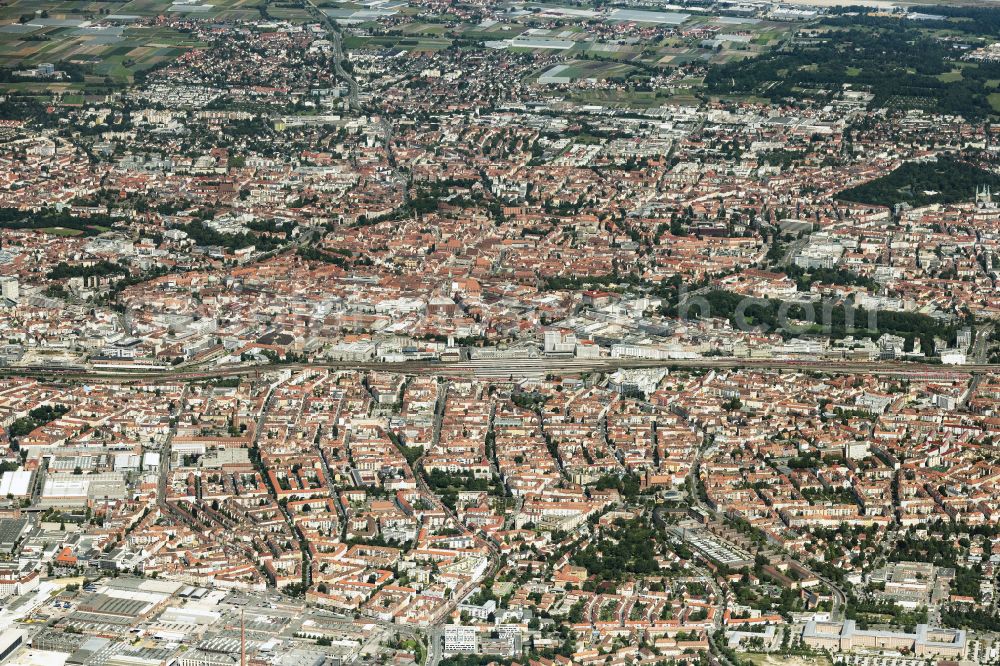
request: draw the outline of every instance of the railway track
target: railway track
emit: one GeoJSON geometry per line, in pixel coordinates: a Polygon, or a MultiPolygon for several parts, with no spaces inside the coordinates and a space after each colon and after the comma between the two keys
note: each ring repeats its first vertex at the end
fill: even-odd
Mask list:
{"type": "Polygon", "coordinates": [[[700,369],[711,370],[745,369],[814,372],[828,374],[861,374],[910,378],[989,374],[1000,372],[1000,364],[983,363],[958,366],[947,366],[925,363],[790,360],[717,358],[652,360],[646,359],[503,359],[487,362],[461,362],[455,363],[415,361],[385,363],[371,362],[324,362],[225,367],[208,369],[161,370],[126,370],[104,371],[84,367],[48,366],[9,366],[0,368],[0,376],[31,377],[56,381],[100,383],[138,383],[159,382],[168,384],[257,375],[284,370],[299,371],[308,369],[358,371],[373,370],[403,374],[425,374],[502,381],[549,375],[568,375],[595,372],[612,372],[621,369],[664,368],[670,370],[700,369]]]}

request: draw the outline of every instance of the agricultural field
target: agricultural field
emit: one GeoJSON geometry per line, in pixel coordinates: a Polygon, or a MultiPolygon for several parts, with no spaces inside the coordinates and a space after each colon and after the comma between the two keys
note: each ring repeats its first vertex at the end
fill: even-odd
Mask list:
{"type": "Polygon", "coordinates": [[[665,92],[606,90],[581,90],[570,95],[570,99],[575,103],[583,105],[596,105],[615,108],[626,108],[647,109],[660,106],[670,101],[671,95],[665,92]]]}
{"type": "Polygon", "coordinates": [[[46,13],[51,19],[64,18],[94,20],[110,15],[145,17],[174,14],[194,14],[208,18],[227,20],[260,16],[259,7],[265,5],[265,0],[210,0],[174,3],[170,0],[131,0],[127,2],[112,2],[73,0],[62,1],[54,0],[8,0],[0,9],[0,22],[18,21],[23,17],[39,17],[46,13]]]}
{"type": "MultiPolygon", "coordinates": [[[[0,69],[14,71],[32,69],[43,63],[50,63],[65,75],[50,77],[4,77],[3,89],[10,91],[60,94],[64,102],[75,93],[98,92],[133,82],[136,74],[170,61],[189,50],[203,46],[187,32],[155,23],[157,16],[175,19],[192,18],[224,21],[258,19],[265,15],[268,7],[273,7],[277,13],[293,14],[277,3],[268,4],[267,0],[191,0],[176,3],[171,0],[133,0],[125,2],[26,0],[11,0],[0,6],[0,69]]],[[[298,9],[299,21],[308,17],[303,10],[298,9]]]]}
{"type": "Polygon", "coordinates": [[[615,62],[595,61],[572,61],[562,74],[575,80],[582,79],[604,80],[609,79],[626,79],[629,73],[636,70],[627,64],[615,62]]]}
{"type": "MultiPolygon", "coordinates": [[[[2,8],[0,31],[0,69],[22,71],[47,63],[65,74],[52,77],[15,77],[4,85],[5,89],[15,91],[67,93],[130,83],[138,72],[148,70],[202,45],[190,35],[173,28],[152,25],[142,17],[157,13],[153,9],[166,10],[170,3],[145,1],[128,3],[30,3],[38,11],[28,12],[28,3],[15,2],[2,8]],[[124,14],[133,7],[144,14],[124,14]]],[[[241,0],[231,0],[230,5],[236,5],[241,0]]]]}
{"type": "Polygon", "coordinates": [[[78,83],[91,84],[126,83],[132,80],[136,72],[146,70],[201,45],[182,33],[163,28],[125,27],[103,30],[75,27],[60,27],[42,31],[36,36],[45,38],[26,42],[8,32],[0,32],[0,67],[15,69],[34,67],[42,63],[53,63],[57,69],[79,71],[81,76],[73,80],[78,83]]]}
{"type": "MultiPolygon", "coordinates": [[[[652,11],[546,2],[531,7],[515,5],[501,17],[488,18],[459,4],[454,11],[431,10],[419,2],[384,4],[321,0],[317,6],[342,28],[345,51],[397,49],[411,53],[432,53],[458,45],[531,54],[539,59],[539,68],[531,78],[532,84],[555,63],[564,65],[560,78],[583,87],[569,96],[582,102],[626,108],[645,108],[692,100],[694,79],[700,88],[700,75],[678,88],[649,90],[647,82],[681,68],[720,65],[770,51],[788,39],[794,24],[697,12],[652,11]],[[586,90],[593,82],[627,86],[628,90],[586,90]]],[[[6,91],[58,98],[64,104],[83,103],[89,95],[133,84],[138,76],[203,45],[176,20],[270,20],[298,23],[314,20],[308,10],[297,3],[280,0],[131,0],[126,2],[31,0],[12,0],[0,8],[0,69],[7,72],[0,85],[6,91]],[[10,75],[46,63],[65,74],[53,77],[10,75]],[[174,20],[171,28],[162,19],[174,20]]]]}
{"type": "Polygon", "coordinates": [[[432,52],[446,48],[453,42],[449,38],[422,37],[399,35],[387,35],[385,36],[377,36],[363,37],[349,36],[344,38],[344,45],[348,50],[371,49],[401,49],[413,52],[432,52]]]}

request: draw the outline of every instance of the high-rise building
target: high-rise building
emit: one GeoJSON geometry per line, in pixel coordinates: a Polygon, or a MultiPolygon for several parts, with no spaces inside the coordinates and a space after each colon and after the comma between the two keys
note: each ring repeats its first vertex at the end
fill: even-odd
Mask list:
{"type": "Polygon", "coordinates": [[[18,301],[20,296],[19,286],[19,282],[17,278],[8,276],[0,277],[0,297],[14,301],[18,301]]]}
{"type": "Polygon", "coordinates": [[[446,625],[444,633],[444,651],[447,653],[472,653],[477,652],[478,646],[477,638],[478,634],[477,629],[471,626],[451,625],[446,625]]]}

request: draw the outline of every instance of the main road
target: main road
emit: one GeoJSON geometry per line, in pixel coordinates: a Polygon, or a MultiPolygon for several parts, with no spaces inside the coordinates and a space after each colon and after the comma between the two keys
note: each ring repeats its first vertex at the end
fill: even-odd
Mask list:
{"type": "MultiPolygon", "coordinates": [[[[847,596],[843,589],[833,581],[815,571],[789,554],[767,543],[753,554],[766,552],[770,555],[769,560],[773,562],[777,558],[781,558],[812,574],[816,579],[831,591],[831,617],[839,617],[840,609],[846,608],[847,596]]],[[[713,447],[704,442],[697,449],[686,480],[686,485],[689,497],[689,504],[693,507],[699,508],[719,524],[725,524],[717,510],[703,502],[699,493],[701,464],[705,454],[713,447]]],[[[715,636],[709,633],[710,652],[725,666],[732,666],[731,662],[719,648],[715,636]]],[[[727,605],[726,596],[713,578],[713,587],[719,601],[717,608],[717,619],[721,619],[727,605]]],[[[662,507],[657,507],[654,511],[654,519],[657,518],[662,507]]],[[[716,627],[716,631],[722,629],[721,621],[716,627]]],[[[662,518],[657,521],[662,523],[662,518]]]]}
{"type": "MultiPolygon", "coordinates": [[[[422,497],[426,498],[449,517],[459,529],[466,530],[472,537],[477,545],[485,549],[488,554],[488,567],[479,579],[471,580],[464,586],[455,590],[453,595],[432,617],[431,626],[427,628],[428,654],[425,666],[437,666],[443,656],[441,649],[442,634],[439,626],[446,621],[450,615],[477,582],[492,579],[497,573],[500,567],[502,557],[499,549],[488,534],[470,531],[448,505],[443,502],[427,483],[423,466],[424,452],[412,463],[411,470],[422,497]]],[[[439,443],[444,415],[447,403],[448,383],[437,385],[438,392],[435,404],[431,450],[439,443]]],[[[405,456],[405,452],[401,448],[400,453],[405,456]]]]}
{"type": "Polygon", "coordinates": [[[347,72],[343,66],[344,58],[342,35],[340,28],[326,13],[311,0],[305,0],[305,4],[317,19],[327,30],[333,49],[334,69],[336,76],[348,85],[348,102],[351,110],[358,110],[360,106],[358,91],[358,84],[351,74],[347,72]]]}

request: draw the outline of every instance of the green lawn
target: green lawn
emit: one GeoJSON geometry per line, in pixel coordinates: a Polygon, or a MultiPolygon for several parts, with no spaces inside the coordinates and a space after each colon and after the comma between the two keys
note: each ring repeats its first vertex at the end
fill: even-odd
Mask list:
{"type": "Polygon", "coordinates": [[[77,236],[83,234],[83,231],[75,229],[71,229],[63,227],[48,227],[40,229],[43,232],[51,235],[60,236],[77,236]]]}
{"type": "Polygon", "coordinates": [[[959,69],[954,69],[948,72],[941,74],[937,76],[938,80],[946,83],[951,82],[962,80],[962,71],[959,67],[959,69]]]}

